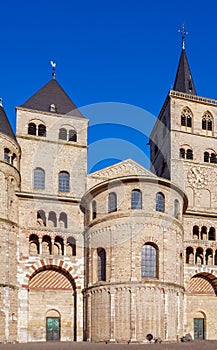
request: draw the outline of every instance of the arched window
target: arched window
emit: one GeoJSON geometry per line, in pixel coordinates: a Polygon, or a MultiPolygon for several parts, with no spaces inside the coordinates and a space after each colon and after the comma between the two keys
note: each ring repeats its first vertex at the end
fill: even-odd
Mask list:
{"type": "Polygon", "coordinates": [[[175,199],[174,204],[174,217],[177,219],[181,218],[180,217],[180,205],[178,199],[175,199]]]}
{"type": "Polygon", "coordinates": [[[97,205],[95,200],[93,200],[92,203],[92,219],[94,220],[97,216],[97,205]]]}
{"type": "Polygon", "coordinates": [[[65,171],[61,171],[59,174],[59,192],[69,192],[69,173],[65,171]]]}
{"type": "Polygon", "coordinates": [[[141,276],[143,277],[156,278],[157,276],[157,248],[153,245],[149,243],[147,243],[142,247],[141,258],[141,276]]]}
{"type": "Polygon", "coordinates": [[[213,253],[212,249],[208,248],[206,251],[205,257],[205,261],[206,265],[213,265],[213,253]]]}
{"type": "Polygon", "coordinates": [[[101,248],[99,248],[97,249],[98,263],[98,281],[106,281],[106,254],[105,249],[101,248]]]}
{"type": "Polygon", "coordinates": [[[186,154],[186,159],[189,159],[193,160],[193,151],[191,149],[187,149],[186,154]]]}
{"type": "Polygon", "coordinates": [[[39,240],[37,235],[33,234],[31,234],[29,238],[29,251],[30,255],[35,255],[39,254],[39,240]]]}
{"type": "Polygon", "coordinates": [[[77,142],[77,134],[75,130],[71,129],[70,131],[69,129],[69,141],[72,141],[77,142]]]}
{"type": "Polygon", "coordinates": [[[214,227],[210,227],[208,234],[208,240],[213,240],[213,242],[216,238],[214,237],[216,236],[215,229],[214,227]]]}
{"type": "Polygon", "coordinates": [[[203,253],[203,249],[199,247],[199,248],[196,249],[195,262],[197,265],[202,265],[204,262],[203,253]]]}
{"type": "Polygon", "coordinates": [[[203,240],[207,240],[207,227],[206,226],[202,226],[201,229],[201,239],[203,240]]]}
{"type": "Polygon", "coordinates": [[[41,168],[36,168],[34,171],[34,189],[43,189],[41,190],[45,189],[45,171],[41,168]]]}
{"type": "Polygon", "coordinates": [[[138,189],[134,189],[133,191],[132,189],[131,198],[131,209],[142,209],[142,192],[138,189]]]}
{"type": "Polygon", "coordinates": [[[59,131],[59,139],[62,140],[67,140],[67,130],[65,128],[61,128],[59,131]]]}
{"type": "Polygon", "coordinates": [[[59,236],[56,236],[54,242],[54,254],[57,255],[64,255],[64,247],[63,238],[59,236]]]}
{"type": "Polygon", "coordinates": [[[193,248],[191,247],[187,247],[186,250],[186,263],[189,264],[194,264],[194,255],[193,248]]]}
{"type": "Polygon", "coordinates": [[[109,213],[117,211],[117,196],[115,192],[111,192],[110,194],[109,192],[108,203],[108,211],[109,213]]]}
{"type": "Polygon", "coordinates": [[[52,248],[51,240],[50,236],[46,235],[44,237],[43,235],[42,242],[42,254],[49,255],[51,254],[51,246],[52,248]]]}
{"type": "Polygon", "coordinates": [[[10,158],[9,153],[10,155],[10,150],[7,148],[5,148],[4,151],[4,161],[8,162],[9,164],[10,162],[10,158]]]}
{"type": "Polygon", "coordinates": [[[48,220],[52,225],[53,227],[57,227],[57,222],[56,213],[54,211],[50,211],[49,213],[48,220]]]}
{"type": "Polygon", "coordinates": [[[59,217],[59,221],[60,225],[64,228],[67,228],[68,224],[67,223],[67,214],[63,212],[61,212],[59,217]]]}
{"type": "Polygon", "coordinates": [[[46,126],[42,124],[41,123],[38,127],[38,136],[45,137],[46,137],[46,126]]]}
{"type": "Polygon", "coordinates": [[[74,237],[71,236],[67,238],[67,255],[72,256],[76,256],[76,241],[74,237]]]}
{"type": "Polygon", "coordinates": [[[205,113],[202,119],[202,129],[205,130],[212,131],[212,118],[210,114],[209,113],[205,113]]]}
{"type": "Polygon", "coordinates": [[[156,195],[156,211],[163,212],[165,211],[165,198],[163,193],[159,192],[156,195]]]}
{"type": "Polygon", "coordinates": [[[191,128],[192,126],[192,115],[191,111],[187,108],[184,108],[181,115],[181,125],[184,126],[191,128]]]}
{"type": "Polygon", "coordinates": [[[193,238],[195,239],[199,239],[199,226],[195,225],[194,227],[193,225],[193,238]]]}
{"type": "Polygon", "coordinates": [[[31,135],[36,135],[36,127],[35,123],[29,123],[28,126],[28,134],[31,135]]]}
{"type": "Polygon", "coordinates": [[[215,153],[211,153],[210,158],[210,163],[216,163],[217,161],[216,154],[215,153]]]}
{"type": "Polygon", "coordinates": [[[39,210],[37,213],[37,219],[38,223],[42,226],[46,226],[46,216],[44,211],[43,210],[39,210]]]}
{"type": "Polygon", "coordinates": [[[204,162],[209,162],[209,152],[204,152],[204,162]]]}
{"type": "Polygon", "coordinates": [[[185,149],[183,148],[182,147],[179,151],[179,157],[185,159],[185,149]]]}

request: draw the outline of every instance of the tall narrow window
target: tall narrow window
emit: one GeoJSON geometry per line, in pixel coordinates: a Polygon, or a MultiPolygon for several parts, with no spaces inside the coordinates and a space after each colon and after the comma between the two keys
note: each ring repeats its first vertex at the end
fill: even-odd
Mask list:
{"type": "Polygon", "coordinates": [[[92,203],[92,219],[94,220],[97,216],[97,205],[95,200],[93,200],[92,203]]]}
{"type": "Polygon", "coordinates": [[[205,130],[212,131],[213,126],[212,123],[212,118],[210,114],[209,113],[205,113],[202,119],[202,129],[205,130]]]}
{"type": "Polygon", "coordinates": [[[9,153],[10,155],[10,150],[7,148],[5,148],[4,151],[4,161],[8,162],[9,164],[10,162],[10,158],[9,153]]]}
{"type": "Polygon", "coordinates": [[[39,210],[37,213],[37,217],[38,223],[40,223],[41,226],[46,226],[46,216],[44,211],[43,210],[39,210]]]}
{"type": "Polygon", "coordinates": [[[156,211],[163,212],[165,211],[165,198],[163,194],[164,193],[158,192],[156,195],[156,211]]]}
{"type": "Polygon", "coordinates": [[[71,129],[70,131],[69,129],[69,141],[73,141],[76,142],[77,140],[77,134],[75,130],[71,129]]]}
{"type": "Polygon", "coordinates": [[[65,128],[61,128],[59,131],[59,139],[62,140],[67,140],[67,130],[65,128]]]}
{"type": "Polygon", "coordinates": [[[185,157],[185,149],[183,148],[182,147],[179,151],[179,157],[184,159],[185,157]]]}
{"type": "Polygon", "coordinates": [[[108,203],[108,211],[109,213],[117,211],[117,196],[115,192],[111,192],[110,194],[109,192],[108,203]]]}
{"type": "Polygon", "coordinates": [[[38,127],[38,136],[45,137],[46,137],[46,126],[42,124],[41,123],[38,127]]]}
{"type": "Polygon", "coordinates": [[[28,126],[28,134],[31,135],[36,135],[36,125],[33,123],[29,123],[28,126]]]}
{"type": "Polygon", "coordinates": [[[141,258],[141,273],[142,277],[156,278],[157,276],[157,251],[156,247],[151,244],[147,243],[142,247],[141,258]]]}
{"type": "Polygon", "coordinates": [[[133,191],[132,189],[131,198],[131,209],[142,209],[142,194],[140,190],[138,189],[134,189],[133,191]]]}
{"type": "Polygon", "coordinates": [[[75,256],[76,256],[76,241],[74,237],[71,236],[67,238],[67,249],[68,255],[75,256]]]}
{"type": "Polygon", "coordinates": [[[98,263],[98,281],[106,281],[106,253],[104,249],[103,248],[99,248],[97,249],[98,263]]]}
{"type": "Polygon", "coordinates": [[[189,159],[193,160],[193,151],[191,149],[187,149],[186,154],[186,159],[189,159]]]}
{"type": "Polygon", "coordinates": [[[192,127],[192,115],[191,111],[187,108],[184,108],[181,115],[181,125],[190,128],[192,127]]]}
{"type": "Polygon", "coordinates": [[[178,199],[175,199],[174,204],[174,217],[177,219],[179,219],[180,215],[180,207],[178,199]]]}
{"type": "Polygon", "coordinates": [[[50,222],[53,227],[57,227],[57,222],[56,213],[54,211],[50,211],[48,217],[49,224],[50,222]]]}
{"type": "Polygon", "coordinates": [[[69,192],[69,173],[65,171],[63,171],[59,173],[59,192],[69,192]]]}
{"type": "Polygon", "coordinates": [[[60,227],[61,225],[63,228],[67,228],[68,226],[67,218],[67,214],[63,212],[61,212],[59,218],[60,227]]]}
{"type": "Polygon", "coordinates": [[[204,162],[209,162],[209,152],[204,152],[204,162]]]}
{"type": "Polygon", "coordinates": [[[217,161],[216,154],[215,153],[211,153],[210,158],[210,163],[216,163],[217,161]]]}
{"type": "Polygon", "coordinates": [[[45,189],[45,173],[43,169],[41,168],[36,168],[34,171],[34,189],[43,189],[41,190],[45,189]]]}

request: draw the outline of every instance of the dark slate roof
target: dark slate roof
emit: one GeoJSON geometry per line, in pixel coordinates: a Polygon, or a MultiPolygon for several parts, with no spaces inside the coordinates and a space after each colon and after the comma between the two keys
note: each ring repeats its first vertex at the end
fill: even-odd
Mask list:
{"type": "Polygon", "coordinates": [[[56,108],[56,114],[67,114],[84,118],[83,116],[62,88],[58,82],[54,79],[52,79],[24,103],[21,107],[39,111],[50,112],[50,105],[54,104],[56,108]]]}
{"type": "Polygon", "coordinates": [[[1,105],[0,108],[0,133],[2,133],[8,136],[17,143],[17,141],[14,133],[12,129],[6,114],[3,107],[1,105]]]}
{"type": "Polygon", "coordinates": [[[190,69],[186,53],[184,48],[183,47],[181,54],[177,71],[175,81],[173,88],[173,90],[190,94],[195,95],[197,95],[193,80],[190,69]]]}

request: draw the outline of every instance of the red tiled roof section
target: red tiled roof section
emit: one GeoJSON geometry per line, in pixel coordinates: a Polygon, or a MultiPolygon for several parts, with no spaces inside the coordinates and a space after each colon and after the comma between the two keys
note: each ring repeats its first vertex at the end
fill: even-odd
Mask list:
{"type": "Polygon", "coordinates": [[[21,106],[22,107],[30,109],[35,110],[54,113],[50,110],[50,106],[53,105],[55,106],[57,114],[67,114],[79,117],[84,118],[84,117],[80,112],[60,85],[54,78],[45,85],[40,89],[21,106]]]}
{"type": "Polygon", "coordinates": [[[72,290],[73,288],[72,284],[70,282],[66,277],[65,275],[60,272],[58,272],[54,270],[46,270],[36,274],[30,281],[29,285],[29,289],[42,290],[72,290]]]}

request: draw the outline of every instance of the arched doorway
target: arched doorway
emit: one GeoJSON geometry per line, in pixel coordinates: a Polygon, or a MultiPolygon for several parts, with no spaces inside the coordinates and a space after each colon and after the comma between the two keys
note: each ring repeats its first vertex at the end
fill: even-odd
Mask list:
{"type": "Polygon", "coordinates": [[[58,266],[44,266],[34,272],[29,281],[29,318],[28,327],[29,333],[28,335],[29,341],[57,341],[61,340],[66,341],[72,341],[76,340],[76,288],[74,280],[67,271],[58,266]]]}
{"type": "Polygon", "coordinates": [[[216,315],[215,311],[217,307],[217,280],[216,276],[208,272],[200,272],[191,277],[187,285],[187,290],[186,288],[187,296],[186,312],[187,318],[187,325],[193,337],[198,340],[207,339],[216,339],[215,329],[216,328],[212,326],[216,323],[216,315]]]}

